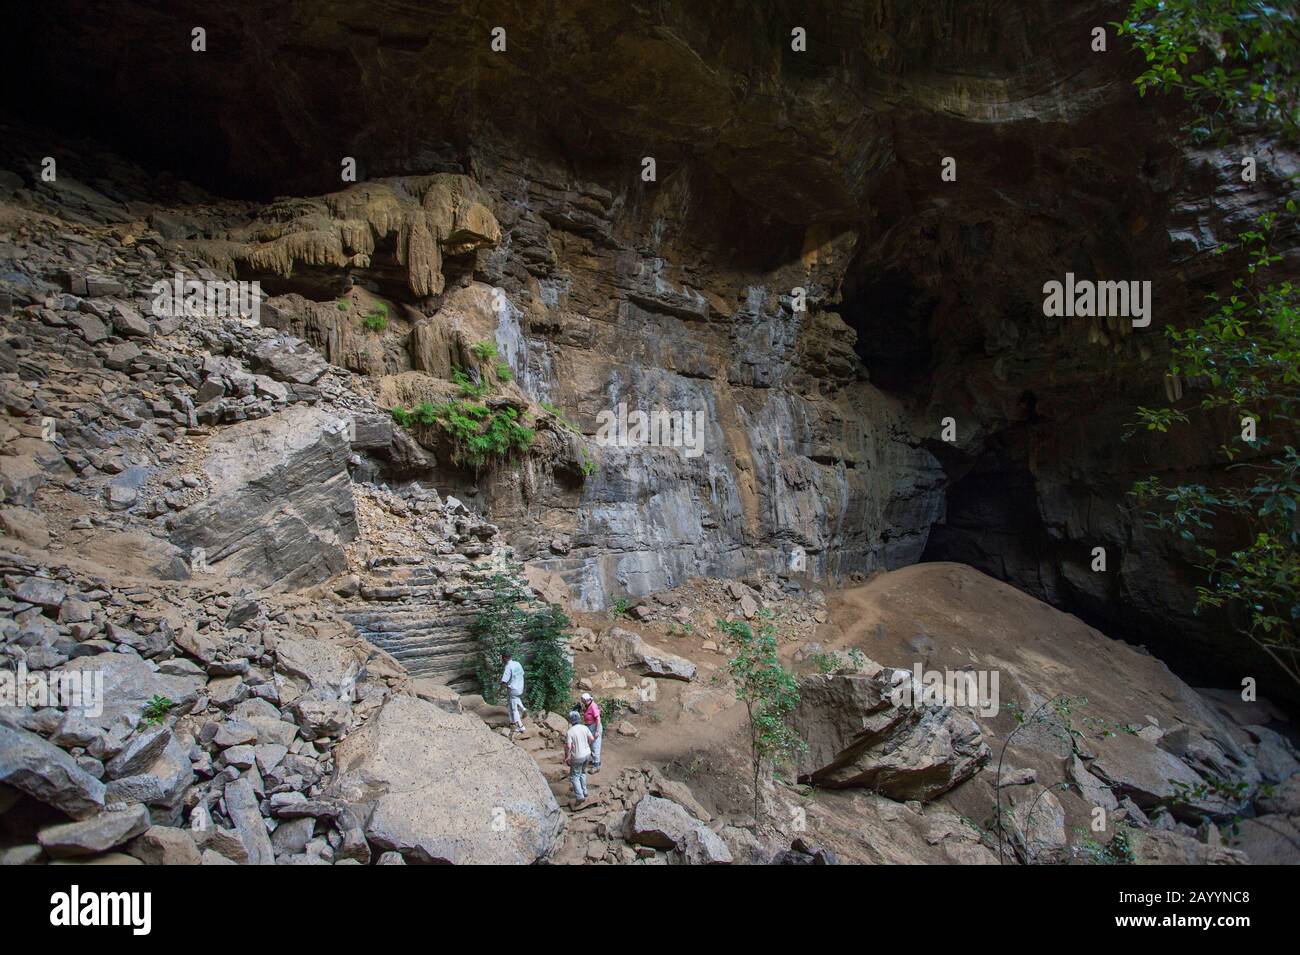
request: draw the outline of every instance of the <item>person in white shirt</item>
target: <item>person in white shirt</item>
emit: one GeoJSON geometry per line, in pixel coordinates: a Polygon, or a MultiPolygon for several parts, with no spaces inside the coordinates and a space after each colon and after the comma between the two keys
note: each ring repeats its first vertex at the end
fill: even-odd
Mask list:
{"type": "Polygon", "coordinates": [[[520,733],[526,732],[523,722],[523,716],[527,711],[522,702],[522,695],[524,691],[524,672],[521,664],[513,658],[512,653],[506,652],[505,656],[506,664],[500,681],[508,696],[509,718],[514,729],[520,733]]]}
{"type": "Polygon", "coordinates": [[[587,799],[586,773],[594,738],[590,730],[582,721],[581,715],[576,709],[569,713],[570,727],[566,734],[565,761],[570,770],[570,779],[576,800],[575,806],[579,805],[587,799]]]}

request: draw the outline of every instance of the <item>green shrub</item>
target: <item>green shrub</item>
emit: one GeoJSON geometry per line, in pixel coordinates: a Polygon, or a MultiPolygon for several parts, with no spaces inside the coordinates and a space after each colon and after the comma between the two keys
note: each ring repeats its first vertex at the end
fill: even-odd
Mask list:
{"type": "Polygon", "coordinates": [[[573,669],[567,652],[568,632],[571,622],[559,608],[547,604],[543,608],[525,614],[524,631],[528,641],[529,658],[525,675],[525,704],[530,710],[567,713],[571,702],[570,690],[573,678],[573,669]]]}
{"type": "Polygon", "coordinates": [[[613,721],[620,718],[622,714],[630,710],[630,702],[620,697],[597,697],[596,701],[601,712],[601,721],[607,726],[613,721]]]}
{"type": "Polygon", "coordinates": [[[495,342],[488,340],[484,340],[476,343],[471,347],[471,352],[481,361],[485,362],[494,359],[498,356],[498,350],[495,342]]]}
{"type": "Polygon", "coordinates": [[[579,433],[578,427],[564,415],[562,411],[556,406],[543,400],[540,404],[543,409],[555,417],[561,426],[575,433],[579,433]]]}
{"type": "Polygon", "coordinates": [[[175,705],[171,699],[155,693],[146,703],[142,714],[144,722],[148,724],[160,724],[175,705]]]}
{"type": "Polygon", "coordinates": [[[470,631],[476,642],[475,672],[485,701],[495,705],[500,699],[500,679],[507,651],[522,663],[525,671],[524,705],[533,712],[567,712],[571,702],[572,667],[567,652],[569,620],[558,608],[549,605],[535,606],[524,592],[508,576],[497,574],[488,582],[493,593],[487,605],[471,622],[470,631]]]}
{"type": "MultiPolygon", "coordinates": [[[[487,703],[496,704],[499,698],[500,682],[507,652],[516,658],[520,657],[520,637],[523,627],[523,613],[519,604],[527,597],[507,576],[497,574],[487,583],[493,594],[488,603],[470,624],[470,633],[476,642],[475,675],[479,682],[482,696],[487,703]]],[[[527,689],[527,673],[525,673],[525,688],[527,689]]]]}
{"type": "Polygon", "coordinates": [[[494,411],[483,404],[466,400],[459,400],[436,407],[436,420],[452,442],[452,458],[456,463],[470,466],[477,471],[494,462],[507,459],[516,453],[526,451],[531,445],[536,432],[522,423],[517,409],[508,406],[494,411]]]}
{"type": "Polygon", "coordinates": [[[409,427],[415,424],[427,427],[436,425],[450,439],[452,460],[458,464],[471,467],[477,471],[528,450],[536,436],[534,430],[524,424],[517,409],[509,406],[494,410],[483,403],[466,399],[436,404],[423,401],[413,409],[392,408],[390,413],[398,424],[409,427]]]}
{"type": "Polygon", "coordinates": [[[498,362],[494,370],[499,381],[508,382],[513,379],[513,373],[509,365],[505,362],[498,362]]]}

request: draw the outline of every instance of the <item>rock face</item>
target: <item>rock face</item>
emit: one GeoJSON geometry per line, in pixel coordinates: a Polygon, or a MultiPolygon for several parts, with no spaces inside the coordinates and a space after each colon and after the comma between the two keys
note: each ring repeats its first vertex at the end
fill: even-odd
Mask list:
{"type": "Polygon", "coordinates": [[[214,438],[203,468],[214,489],[206,501],[187,510],[174,524],[173,541],[186,549],[203,548],[208,563],[220,567],[225,573],[263,585],[302,587],[325,579],[347,568],[343,547],[356,537],[357,527],[346,464],[348,449],[346,426],[324,412],[298,406],[274,416],[233,426],[214,438]]]}
{"type": "MultiPolygon", "coordinates": [[[[671,448],[603,446],[586,482],[550,461],[484,489],[521,554],[563,574],[587,608],[673,586],[692,575],[736,576],[805,561],[813,573],[867,572],[928,557],[969,562],[1057,604],[1196,661],[1263,672],[1263,659],[1191,609],[1196,578],[1177,546],[1151,534],[1125,504],[1125,493],[1155,458],[1186,474],[1216,465],[1217,436],[1117,441],[1134,408],[1164,396],[1162,323],[1197,311],[1219,268],[1211,252],[1277,203],[1294,156],[1268,145],[1269,167],[1256,184],[1240,183],[1234,155],[1178,140],[1179,115],[1135,96],[1118,49],[1099,57],[1085,44],[1043,42],[1059,32],[1084,35],[1116,14],[1100,0],[1055,7],[976,0],[958,30],[942,0],[877,0],[812,11],[774,0],[743,27],[725,9],[673,0],[628,18],[594,0],[575,0],[557,27],[546,12],[511,10],[509,54],[491,52],[468,0],[427,8],[386,1],[361,14],[345,3],[296,1],[235,18],[232,46],[275,57],[277,70],[235,70],[176,46],[119,64],[112,55],[126,37],[168,35],[195,5],[86,17],[57,0],[5,37],[19,71],[56,78],[22,105],[85,129],[128,100],[131,118],[106,130],[128,148],[166,156],[225,190],[298,197],[231,210],[154,209],[147,222],[165,254],[193,242],[222,273],[275,280],[277,322],[337,363],[371,375],[425,372],[443,380],[473,340],[492,339],[525,394],[558,408],[589,439],[601,410],[669,408],[706,412],[704,453],[691,459],[671,448]],[[1045,320],[1040,289],[1066,273],[1150,277],[1161,314],[1145,332],[1120,322],[1045,320]],[[329,299],[358,279],[399,297],[405,313],[386,333],[370,335],[329,299]],[[335,128],[357,130],[365,145],[361,182],[344,190],[316,156],[333,154],[335,128]],[[177,101],[212,117],[201,137],[163,137],[177,101]],[[962,188],[948,190],[926,155],[960,159],[962,188]],[[325,124],[302,106],[350,90],[325,124]],[[1099,543],[1112,555],[1108,575],[1092,575],[1084,557],[1099,543]],[[658,175],[639,178],[650,130],[658,175]],[[791,24],[807,30],[807,49],[790,49],[791,24]],[[953,443],[936,437],[945,417],[959,424],[953,443]],[[467,75],[474,77],[474,110],[461,109],[467,75]],[[546,41],[556,29],[577,39],[561,49],[546,41]]],[[[64,192],[79,214],[107,219],[120,201],[80,185],[64,192]]],[[[123,369],[146,363],[154,337],[113,342],[110,360],[123,369]]],[[[98,344],[121,311],[76,316],[80,339],[98,344]]],[[[69,294],[127,295],[121,279],[78,276],[69,294]]],[[[3,459],[18,496],[30,499],[34,467],[3,459]]],[[[379,456],[419,468],[418,446],[406,435],[379,456]]],[[[112,488],[114,506],[132,508],[130,488],[112,488]]]]}
{"type": "Polygon", "coordinates": [[[530,582],[506,565],[510,551],[497,526],[475,514],[461,501],[416,486],[398,491],[363,486],[356,489],[363,534],[371,555],[365,567],[339,595],[345,602],[340,614],[366,639],[398,660],[411,674],[471,692],[479,690],[475,674],[476,642],[469,631],[472,623],[493,599],[492,580],[499,577],[523,594],[529,592],[530,582]]]}
{"type": "MultiPolygon", "coordinates": [[[[1162,332],[1220,280],[1210,251],[1273,206],[1295,156],[1263,142],[1260,183],[1237,182],[1237,156],[1177,140],[1177,117],[1138,103],[1118,57],[1043,38],[1087,34],[1113,4],[969,1],[956,28],[949,0],[872,0],[811,11],[785,0],[761,0],[749,21],[720,6],[668,0],[633,11],[588,0],[510,12],[510,55],[491,53],[471,3],[231,2],[222,55],[195,58],[183,42],[122,58],[130,37],[182,36],[204,12],[194,0],[87,13],[71,0],[50,0],[0,37],[7,60],[39,83],[19,107],[220,188],[221,198],[121,163],[106,149],[19,129],[0,137],[0,497],[0,529],[14,545],[106,568],[99,578],[0,551],[0,655],[35,672],[103,674],[106,708],[84,716],[39,704],[0,714],[0,812],[37,802],[76,818],[4,855],[31,860],[73,850],[225,864],[481,861],[539,861],[553,857],[562,821],[532,762],[461,712],[453,693],[404,685],[399,668],[462,688],[470,679],[467,625],[490,597],[490,579],[525,559],[539,588],[592,611],[711,575],[798,583],[954,558],[1202,664],[1217,679],[1263,668],[1190,610],[1193,578],[1178,548],[1148,534],[1123,494],[1156,457],[1170,475],[1209,471],[1218,437],[1116,442],[1133,408],[1165,393],[1162,332]],[[1151,277],[1158,307],[1154,325],[1043,320],[1041,287],[1066,273],[1151,277]],[[527,423],[529,444],[485,468],[449,453],[449,428],[423,419],[481,392],[487,412],[527,423]],[[171,276],[264,283],[263,322],[154,312],[152,285],[171,276]],[[337,129],[354,131],[360,181],[339,189],[337,129]],[[665,410],[675,431],[631,437],[632,417],[665,410]],[[171,137],[178,102],[209,118],[195,136],[171,137]],[[238,591],[313,587],[305,608],[238,591]],[[961,187],[938,179],[932,158],[957,157],[961,187]],[[325,124],[306,108],[350,91],[325,124]],[[331,647],[346,620],[370,643],[331,647]],[[1105,545],[1111,569],[1093,574],[1084,554],[1105,545]],[[61,157],[53,183],[33,162],[47,150],[61,157]],[[789,22],[808,29],[808,49],[790,49],[789,22]]],[[[888,664],[980,665],[1026,713],[1081,692],[1125,725],[1088,745],[1031,726],[1011,744],[1009,719],[893,704],[885,672],[811,677],[799,719],[811,743],[799,772],[831,788],[830,809],[880,843],[869,861],[904,861],[936,845],[950,862],[992,857],[949,809],[895,802],[1006,795],[1013,846],[1026,861],[1051,855],[1096,805],[1144,829],[1144,859],[1234,860],[1206,827],[1244,808],[1201,791],[1213,777],[1230,780],[1265,811],[1243,827],[1253,855],[1282,860],[1268,837],[1295,832],[1293,803],[1264,804],[1300,768],[1294,749],[1262,713],[1230,727],[1157,662],[945,563],[879,586],[876,617],[843,614],[888,664]],[[986,740],[1008,743],[1019,771],[989,782],[986,740]],[[1063,765],[1074,788],[1041,790],[1063,765]]],[[[593,840],[581,849],[589,861],[639,859],[724,862],[729,852],[688,801],[642,783],[605,792],[599,826],[628,831],[649,854],[593,840]]],[[[618,664],[646,676],[695,681],[696,665],[616,628],[602,642],[618,664]]],[[[727,693],[706,681],[669,688],[698,719],[723,718],[727,693]]],[[[735,612],[757,619],[767,585],[735,585],[735,612]]],[[[611,719],[612,746],[650,735],[649,725],[611,719]]],[[[668,613],[632,599],[631,618],[650,625],[668,613]]],[[[797,844],[780,858],[798,864],[828,856],[797,844]]],[[[772,857],[733,831],[736,857],[772,857]]]]}
{"type": "Polygon", "coordinates": [[[805,679],[800,686],[800,703],[793,720],[798,733],[807,743],[807,750],[798,757],[799,778],[826,787],[866,787],[896,799],[934,799],[976,773],[989,759],[989,749],[982,739],[979,724],[960,709],[943,705],[897,705],[890,699],[895,690],[894,673],[910,681],[908,672],[885,669],[873,676],[857,674],[822,674],[805,679]]]}
{"type": "Polygon", "coordinates": [[[417,698],[398,696],[387,702],[362,730],[353,734],[335,749],[336,770],[329,790],[352,806],[364,825],[366,837],[376,848],[400,852],[407,862],[444,863],[530,864],[548,859],[557,848],[564,826],[562,813],[535,763],[523,752],[489,730],[476,717],[451,713],[417,698]]]}
{"type": "MultiPolygon", "coordinates": [[[[97,115],[129,97],[140,135],[121,132],[123,145],[142,150],[180,98],[205,105],[210,140],[168,144],[168,154],[218,182],[295,199],[150,211],[148,235],[163,253],[192,252],[220,274],[267,281],[267,324],[305,342],[330,363],[428,393],[483,340],[495,345],[513,380],[508,399],[550,405],[525,474],[467,475],[522,557],[562,575],[585,609],[675,586],[690,577],[803,567],[820,576],[898,567],[923,555],[972,563],[1060,605],[1216,662],[1258,661],[1190,612],[1193,576],[1178,550],[1147,532],[1124,505],[1124,494],[1152,454],[1185,472],[1210,465],[1218,439],[1154,446],[1116,440],[1133,408],[1164,392],[1160,330],[1043,320],[1041,286],[1066,272],[1152,275],[1163,316],[1192,312],[1215,268],[1210,252],[1273,202],[1293,160],[1280,154],[1255,189],[1234,180],[1229,155],[1170,144],[1176,124],[1083,44],[1045,44],[1042,35],[1104,23],[1114,12],[1097,0],[1048,14],[1040,3],[1017,4],[1014,17],[981,0],[959,31],[942,2],[873,2],[809,14],[778,1],[763,7],[771,23],[798,20],[810,43],[795,53],[785,29],[738,30],[720,11],[674,1],[629,19],[581,0],[563,22],[581,41],[569,56],[521,41],[504,57],[485,51],[465,3],[424,10],[388,3],[361,17],[343,5],[294,2],[231,27],[251,48],[275,52],[277,76],[248,70],[266,110],[253,120],[227,69],[186,56],[184,80],[163,100],[153,79],[185,52],[168,49],[113,70],[102,67],[118,36],[166,33],[168,14],[141,10],[116,20],[61,15],[65,0],[31,18],[39,43],[7,38],[33,75],[52,74],[48,50],[74,51],[80,67],[41,92],[97,115]],[[333,121],[365,132],[363,181],[343,189],[310,158],[333,146],[301,106],[344,82],[353,94],[333,121]],[[622,407],[704,415],[699,451],[632,441],[595,442],[601,414],[622,407]],[[332,299],[358,285],[389,295],[392,322],[373,332],[332,299]],[[922,156],[961,154],[963,187],[951,196],[922,156]],[[660,171],[651,183],[629,157],[642,146],[653,128],[660,171]],[[1102,541],[1113,569],[1099,577],[1080,558],[1102,541]],[[457,108],[465,75],[476,76],[474,111],[457,108]],[[1061,171],[1086,153],[1089,173],[1063,184],[1061,171]],[[953,443],[935,437],[945,417],[959,424],[953,443]],[[411,91],[395,109],[391,89],[411,91]]],[[[321,362],[281,343],[255,348],[257,377],[204,368],[199,405],[174,410],[209,423],[238,396],[280,408],[319,384],[321,362]]],[[[73,276],[67,293],[113,295],[99,311],[62,319],[124,370],[147,366],[159,335],[105,343],[132,290],[119,278],[73,276]]],[[[416,437],[368,410],[357,436],[374,462],[408,478],[434,467],[416,437]]],[[[84,216],[129,218],[120,200],[71,186],[64,201],[84,216]]],[[[525,36],[549,35],[545,17],[515,13],[511,28],[525,36]]],[[[105,490],[115,508],[138,509],[137,489],[114,483],[105,490]]],[[[34,469],[6,460],[20,497],[30,498],[34,469]]]]}

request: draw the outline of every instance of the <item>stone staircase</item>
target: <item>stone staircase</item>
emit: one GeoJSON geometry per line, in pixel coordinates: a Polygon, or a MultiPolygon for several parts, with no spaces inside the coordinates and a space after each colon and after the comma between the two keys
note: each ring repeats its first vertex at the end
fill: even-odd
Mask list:
{"type": "Polygon", "coordinates": [[[385,557],[373,560],[356,596],[340,614],[367,640],[395,657],[413,676],[431,678],[464,693],[476,689],[473,677],[474,642],[469,627],[493,595],[487,583],[496,569],[482,566],[461,555],[385,557]]]}

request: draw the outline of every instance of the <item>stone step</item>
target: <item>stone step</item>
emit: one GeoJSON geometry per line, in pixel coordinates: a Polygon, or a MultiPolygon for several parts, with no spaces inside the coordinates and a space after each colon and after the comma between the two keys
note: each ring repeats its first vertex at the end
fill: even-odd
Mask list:
{"type": "Polygon", "coordinates": [[[382,633],[420,628],[443,629],[459,628],[467,630],[475,618],[475,614],[458,611],[438,612],[431,607],[418,605],[409,607],[371,608],[341,611],[340,615],[359,631],[365,633],[382,633]]]}

